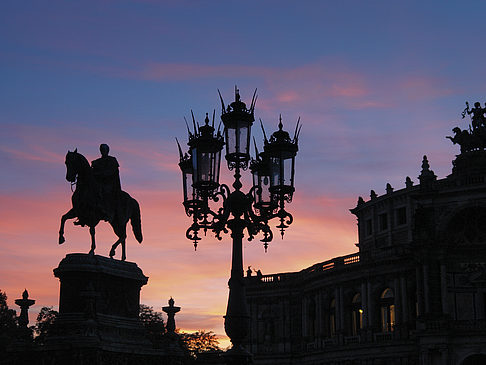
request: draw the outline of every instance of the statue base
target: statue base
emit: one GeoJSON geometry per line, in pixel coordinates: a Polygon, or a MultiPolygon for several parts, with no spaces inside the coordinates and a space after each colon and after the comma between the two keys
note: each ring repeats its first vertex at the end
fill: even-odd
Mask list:
{"type": "Polygon", "coordinates": [[[96,255],[82,254],[68,254],[54,271],[54,275],[60,280],[59,314],[47,336],[45,345],[37,351],[38,357],[34,363],[42,364],[47,363],[55,365],[66,364],[76,365],[101,364],[181,364],[180,354],[171,354],[169,349],[155,349],[150,341],[146,338],[144,328],[139,319],[140,288],[149,280],[135,263],[120,261],[96,255]]]}
{"type": "Polygon", "coordinates": [[[484,183],[486,179],[486,150],[476,150],[462,153],[456,156],[456,159],[452,163],[453,165],[452,174],[448,176],[455,179],[458,185],[466,185],[480,183],[484,183]]]}

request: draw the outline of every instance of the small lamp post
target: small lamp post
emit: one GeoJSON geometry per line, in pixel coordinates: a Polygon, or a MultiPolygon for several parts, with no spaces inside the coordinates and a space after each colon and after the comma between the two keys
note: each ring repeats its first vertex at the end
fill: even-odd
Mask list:
{"type": "Polygon", "coordinates": [[[29,295],[27,289],[25,289],[22,295],[22,299],[16,299],[15,302],[21,308],[21,312],[18,320],[20,328],[27,328],[29,321],[28,315],[28,311],[31,306],[35,304],[35,300],[29,298],[29,295]]]}
{"type": "Polygon", "coordinates": [[[231,349],[226,352],[225,357],[227,364],[251,364],[251,355],[243,346],[249,327],[249,321],[243,275],[242,242],[245,228],[250,241],[259,233],[263,234],[262,242],[266,251],[273,234],[268,224],[271,219],[280,218],[279,228],[283,238],[283,232],[293,220],[292,215],[285,210],[284,203],[291,202],[294,191],[295,157],[298,150],[299,123],[298,121],[293,139],[284,129],[280,117],[279,128],[268,141],[264,132],[264,151],[260,154],[256,149],[256,158],[252,160],[249,153],[250,147],[251,127],[254,121],[254,111],[256,100],[256,89],[249,108],[241,101],[238,89],[235,89],[235,100],[226,108],[223,99],[219,93],[222,107],[221,119],[224,126],[224,140],[219,128],[215,132],[214,117],[210,126],[207,113],[204,126],[198,127],[193,115],[193,133],[188,128],[189,138],[189,153],[183,154],[179,144],[180,164],[183,177],[184,203],[187,216],[192,216],[193,222],[186,232],[186,237],[194,242],[196,248],[200,238],[197,232],[211,230],[220,241],[222,233],[231,232],[232,242],[232,263],[227,311],[225,317],[225,330],[233,345],[231,349]],[[219,183],[220,156],[225,143],[226,151],[225,157],[229,170],[234,170],[233,192],[227,185],[219,183]],[[247,169],[249,164],[253,177],[253,186],[247,194],[241,192],[240,171],[247,169]],[[209,201],[217,202],[222,201],[222,205],[216,212],[210,208],[209,201]]]}
{"type": "Polygon", "coordinates": [[[172,334],[175,333],[176,328],[175,319],[175,314],[180,311],[181,308],[177,306],[174,306],[175,300],[171,297],[168,302],[169,306],[162,307],[162,310],[166,313],[168,317],[166,326],[167,332],[172,334]]]}

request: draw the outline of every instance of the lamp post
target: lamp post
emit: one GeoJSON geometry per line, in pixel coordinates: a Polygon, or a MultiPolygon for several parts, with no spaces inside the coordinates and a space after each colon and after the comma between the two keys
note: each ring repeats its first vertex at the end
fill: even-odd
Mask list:
{"type": "Polygon", "coordinates": [[[196,249],[199,239],[198,232],[211,230],[220,241],[222,233],[230,233],[233,242],[231,276],[229,280],[229,295],[225,321],[225,330],[233,345],[231,349],[226,352],[225,356],[227,364],[251,364],[251,354],[244,348],[243,343],[248,333],[249,321],[243,275],[243,265],[242,244],[245,228],[248,235],[248,240],[252,240],[259,232],[263,234],[262,242],[266,251],[273,234],[268,222],[275,217],[280,220],[279,229],[283,237],[284,231],[293,220],[292,215],[285,210],[285,203],[291,203],[294,187],[295,156],[298,150],[298,139],[301,127],[298,120],[293,138],[283,128],[281,117],[279,123],[279,129],[268,140],[262,125],[264,136],[264,150],[259,154],[255,144],[256,159],[250,159],[250,147],[251,127],[254,121],[254,111],[256,100],[256,89],[249,108],[240,99],[239,91],[235,87],[235,100],[226,108],[220,93],[222,109],[221,120],[224,126],[224,131],[214,128],[214,112],[211,125],[207,113],[204,126],[199,126],[192,115],[193,131],[188,127],[189,143],[189,152],[184,154],[178,142],[183,183],[184,200],[183,204],[187,215],[193,218],[193,222],[186,232],[186,237],[193,241],[196,249]],[[223,145],[227,145],[225,157],[229,170],[234,171],[233,192],[226,184],[219,184],[220,158],[223,145]],[[253,186],[247,194],[243,193],[240,172],[249,167],[253,176],[253,186]],[[209,201],[222,203],[218,210],[211,209],[209,201]]]}

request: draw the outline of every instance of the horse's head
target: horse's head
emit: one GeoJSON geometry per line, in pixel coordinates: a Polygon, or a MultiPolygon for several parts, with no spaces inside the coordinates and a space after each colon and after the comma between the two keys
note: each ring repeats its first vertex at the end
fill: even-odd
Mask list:
{"type": "Polygon", "coordinates": [[[75,149],[73,152],[69,151],[67,152],[65,162],[67,170],[66,175],[66,180],[72,183],[76,182],[76,177],[80,181],[86,181],[91,173],[91,167],[89,163],[86,158],[75,149]]]}
{"type": "Polygon", "coordinates": [[[77,156],[79,156],[78,152],[77,154],[77,150],[76,148],[73,152],[69,151],[67,152],[65,162],[67,171],[66,172],[66,180],[72,183],[76,182],[76,177],[78,173],[78,169],[77,156]]]}

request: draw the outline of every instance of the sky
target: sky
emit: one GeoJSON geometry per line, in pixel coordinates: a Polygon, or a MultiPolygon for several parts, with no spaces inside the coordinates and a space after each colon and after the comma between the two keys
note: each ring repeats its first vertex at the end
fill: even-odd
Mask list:
{"type": "MultiPolygon", "coordinates": [[[[233,100],[235,84],[247,105],[256,87],[258,95],[255,117],[262,120],[268,134],[276,130],[280,113],[286,130],[293,130],[299,116],[303,124],[296,163],[296,191],[289,209],[295,219],[282,241],[277,233],[266,254],[258,239],[244,243],[244,264],[264,274],[302,270],[312,264],[357,251],[356,218],[348,211],[355,206],[359,195],[367,200],[371,189],[382,195],[388,182],[397,190],[404,187],[407,175],[416,183],[423,155],[427,155],[432,169],[440,179],[448,175],[459,148],[445,138],[456,125],[466,130],[470,120],[460,118],[466,102],[486,101],[484,26],[485,3],[481,1],[241,1],[157,1],[153,0],[19,1],[3,0],[0,6],[0,289],[8,294],[11,309],[25,287],[36,302],[30,314],[31,323],[42,306],[58,306],[59,282],[51,272],[68,253],[89,251],[89,230],[66,223],[66,244],[57,245],[60,216],[70,209],[71,188],[65,177],[64,159],[68,150],[76,149],[90,160],[99,157],[98,145],[106,142],[119,162],[122,188],[140,202],[144,240],[139,246],[130,231],[127,241],[127,260],[136,262],[150,280],[141,290],[141,301],[159,311],[171,296],[182,309],[176,316],[177,327],[185,331],[212,330],[227,344],[223,327],[231,254],[230,236],[219,242],[210,233],[200,243],[196,252],[184,233],[191,223],[182,206],[182,189],[175,138],[187,141],[184,117],[190,117],[191,109],[202,124],[206,112],[220,111],[218,88],[227,103],[233,100]]],[[[106,222],[97,226],[97,254],[106,256],[116,238],[106,222]]],[[[251,132],[261,147],[263,136],[256,123],[251,132]]],[[[232,183],[223,160],[221,182],[232,183]]],[[[243,191],[250,189],[247,171],[243,191]]]]}

